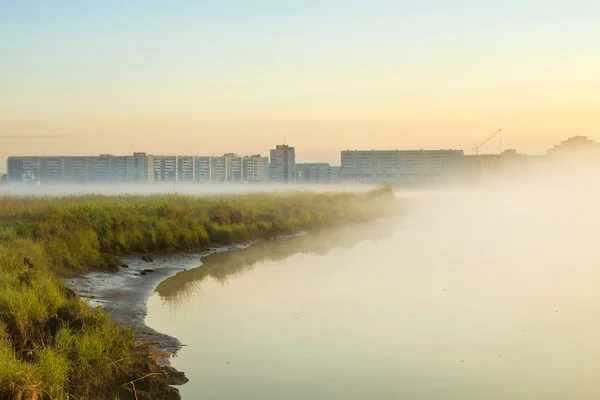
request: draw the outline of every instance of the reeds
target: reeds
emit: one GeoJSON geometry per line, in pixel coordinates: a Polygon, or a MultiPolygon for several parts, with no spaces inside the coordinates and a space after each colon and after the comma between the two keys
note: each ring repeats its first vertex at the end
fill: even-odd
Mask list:
{"type": "Polygon", "coordinates": [[[93,310],[63,285],[59,277],[87,272],[90,268],[114,268],[118,263],[117,255],[158,251],[202,249],[211,246],[245,242],[251,239],[269,237],[322,227],[369,221],[395,211],[396,200],[390,190],[382,189],[365,195],[300,193],[294,194],[259,194],[216,197],[198,197],[178,195],[132,196],[73,196],[61,198],[0,198],[0,399],[29,399],[104,398],[113,394],[120,381],[127,382],[157,369],[146,347],[137,345],[130,330],[113,325],[108,315],[99,310],[93,310]],[[26,257],[32,265],[24,263],[26,257]]]}

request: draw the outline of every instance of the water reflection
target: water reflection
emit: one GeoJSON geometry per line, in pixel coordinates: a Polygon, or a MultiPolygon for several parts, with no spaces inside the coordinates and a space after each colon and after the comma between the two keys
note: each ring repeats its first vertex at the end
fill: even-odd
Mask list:
{"type": "Polygon", "coordinates": [[[172,306],[176,308],[186,302],[192,296],[201,294],[201,282],[208,277],[223,283],[243,272],[253,269],[258,264],[275,261],[282,261],[298,253],[324,255],[336,248],[351,248],[364,241],[377,241],[392,236],[398,226],[395,219],[387,219],[372,223],[319,231],[300,236],[282,238],[259,242],[243,249],[212,254],[204,259],[201,266],[177,274],[160,283],[156,289],[158,295],[172,306]]]}
{"type": "Polygon", "coordinates": [[[186,343],[172,364],[185,372],[191,381],[180,388],[183,399],[303,400],[307,399],[380,400],[411,399],[544,399],[600,399],[596,370],[600,370],[600,310],[598,236],[600,195],[586,191],[561,192],[536,188],[513,191],[472,192],[424,199],[393,226],[361,227],[317,233],[301,238],[259,244],[249,249],[207,258],[204,266],[165,282],[158,290],[168,301],[156,294],[149,298],[147,324],[186,343]],[[203,296],[185,297],[195,289],[202,290],[203,296]],[[178,300],[189,300],[175,311],[172,305],[178,300]]]}

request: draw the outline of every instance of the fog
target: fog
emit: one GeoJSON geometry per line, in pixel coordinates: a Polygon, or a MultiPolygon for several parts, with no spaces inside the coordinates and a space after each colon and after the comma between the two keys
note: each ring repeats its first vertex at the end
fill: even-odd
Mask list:
{"type": "Polygon", "coordinates": [[[347,192],[362,193],[374,189],[375,185],[348,185],[344,184],[336,185],[315,184],[311,185],[293,184],[211,184],[190,183],[168,184],[163,183],[151,184],[123,184],[43,184],[39,185],[31,184],[18,184],[0,185],[0,196],[65,196],[90,194],[113,195],[138,195],[167,194],[208,195],[253,193],[264,192],[288,192],[301,191],[324,192],[347,192]]]}
{"type": "Polygon", "coordinates": [[[148,325],[178,338],[187,344],[173,361],[174,366],[185,371],[191,381],[181,389],[185,398],[305,399],[310,398],[363,399],[439,399],[531,399],[600,398],[596,372],[600,367],[596,351],[600,346],[600,308],[598,238],[600,192],[593,176],[567,175],[545,179],[493,184],[466,189],[399,192],[406,207],[401,217],[393,220],[394,229],[380,223],[317,234],[313,238],[305,237],[267,244],[239,252],[222,253],[197,271],[191,270],[164,282],[148,302],[148,325]],[[217,273],[220,264],[235,272],[224,279],[217,273]],[[179,296],[175,308],[172,296],[179,296]]]}
{"type": "MultiPolygon", "coordinates": [[[[187,344],[171,362],[191,379],[182,389],[183,398],[308,399],[516,399],[600,399],[596,370],[600,370],[600,305],[599,208],[600,182],[595,171],[580,170],[520,176],[500,176],[476,184],[420,188],[396,188],[395,192],[403,209],[399,217],[364,225],[313,232],[304,236],[259,243],[244,250],[225,252],[202,260],[203,265],[179,273],[161,283],[148,302],[147,325],[187,344]]],[[[0,187],[0,196],[57,196],[89,193],[122,194],[182,193],[196,195],[302,191],[363,193],[375,187],[368,185],[154,185],[96,186],[7,185],[0,187]]],[[[169,266],[181,269],[176,256],[169,266]]]]}

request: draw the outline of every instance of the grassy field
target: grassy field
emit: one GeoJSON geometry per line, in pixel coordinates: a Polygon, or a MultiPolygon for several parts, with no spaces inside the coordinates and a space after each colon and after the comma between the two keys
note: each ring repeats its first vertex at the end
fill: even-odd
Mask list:
{"type": "Polygon", "coordinates": [[[92,309],[62,283],[60,277],[84,273],[91,269],[114,269],[118,264],[118,255],[155,251],[194,250],[216,245],[228,244],[323,227],[363,222],[388,215],[397,210],[396,199],[390,189],[381,189],[365,195],[300,193],[290,194],[259,194],[218,197],[197,197],[177,195],[139,196],[79,196],[59,198],[0,198],[0,399],[70,399],[133,398],[130,392],[120,386],[147,375],[136,383],[138,390],[150,392],[153,398],[169,398],[168,381],[156,362],[148,344],[136,342],[130,330],[113,325],[108,315],[97,309],[92,309]]]}

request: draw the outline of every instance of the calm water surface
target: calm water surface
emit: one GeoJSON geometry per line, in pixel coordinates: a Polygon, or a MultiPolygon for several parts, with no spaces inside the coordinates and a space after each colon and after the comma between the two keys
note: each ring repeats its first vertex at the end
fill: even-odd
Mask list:
{"type": "Polygon", "coordinates": [[[564,201],[540,206],[534,198],[501,198],[470,194],[469,198],[444,199],[414,210],[405,218],[260,243],[243,250],[209,256],[201,267],[181,273],[161,283],[149,301],[147,325],[175,337],[187,344],[173,360],[173,366],[186,372],[191,381],[180,389],[185,399],[600,399],[600,306],[598,242],[593,234],[600,218],[580,211],[596,204],[590,199],[565,210],[564,201]]]}

